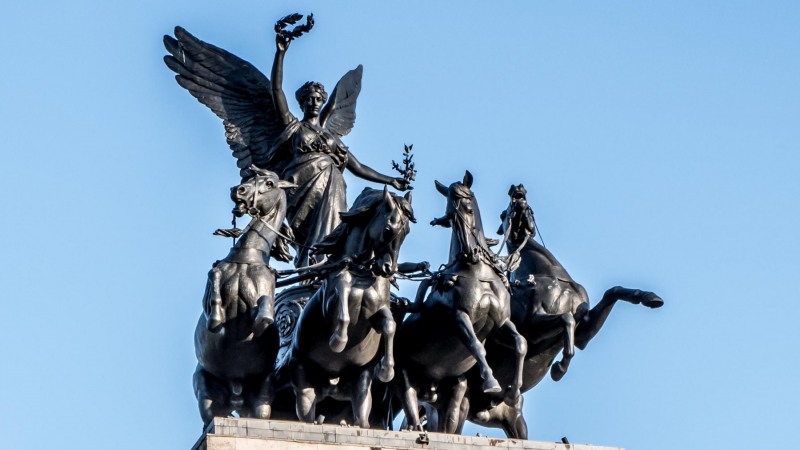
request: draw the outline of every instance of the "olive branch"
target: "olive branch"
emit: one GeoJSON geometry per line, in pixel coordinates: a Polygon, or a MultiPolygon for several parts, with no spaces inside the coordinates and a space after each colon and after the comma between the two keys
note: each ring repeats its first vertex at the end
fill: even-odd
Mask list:
{"type": "Polygon", "coordinates": [[[277,21],[274,28],[275,32],[280,36],[290,41],[301,36],[301,35],[310,31],[313,27],[314,23],[313,14],[309,14],[306,18],[306,23],[297,26],[290,30],[286,30],[289,25],[293,25],[300,21],[304,16],[298,13],[294,13],[286,16],[277,21]]]}
{"type": "Polygon", "coordinates": [[[402,161],[403,167],[399,166],[401,165],[392,159],[392,168],[396,171],[400,173],[404,179],[408,182],[414,181],[417,173],[415,169],[415,163],[412,161],[413,157],[412,151],[413,147],[413,143],[412,145],[404,145],[404,150],[403,154],[404,156],[402,161]]]}

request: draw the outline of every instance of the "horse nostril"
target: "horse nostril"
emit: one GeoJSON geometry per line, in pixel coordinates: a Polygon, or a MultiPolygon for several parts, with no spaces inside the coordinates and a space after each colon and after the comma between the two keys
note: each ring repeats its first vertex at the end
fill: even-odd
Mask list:
{"type": "Polygon", "coordinates": [[[241,195],[245,194],[246,190],[244,186],[239,186],[237,189],[237,193],[241,194],[241,195]]]}

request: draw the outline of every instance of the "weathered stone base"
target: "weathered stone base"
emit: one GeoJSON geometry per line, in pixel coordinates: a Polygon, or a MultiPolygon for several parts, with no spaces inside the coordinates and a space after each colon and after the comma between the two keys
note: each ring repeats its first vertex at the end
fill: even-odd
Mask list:
{"type": "Polygon", "coordinates": [[[577,444],[568,444],[534,441],[451,435],[436,433],[422,434],[418,432],[402,431],[389,431],[344,427],[336,425],[313,425],[296,422],[274,421],[253,419],[215,418],[192,450],[373,450],[396,449],[479,450],[514,449],[543,450],[623,450],[616,448],[577,444]]]}

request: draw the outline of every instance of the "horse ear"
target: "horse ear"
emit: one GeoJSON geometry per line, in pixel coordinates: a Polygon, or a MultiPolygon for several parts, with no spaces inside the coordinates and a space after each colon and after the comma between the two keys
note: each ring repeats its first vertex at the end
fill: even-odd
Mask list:
{"type": "Polygon", "coordinates": [[[447,187],[435,180],[435,184],[437,191],[441,193],[443,196],[448,197],[449,192],[447,187]]]}
{"type": "Polygon", "coordinates": [[[404,199],[410,204],[412,202],[412,198],[411,191],[409,191],[404,195],[404,199]]]}
{"type": "Polygon", "coordinates": [[[510,187],[507,195],[511,196],[514,193],[516,186],[512,184],[510,187]]]}
{"type": "Polygon", "coordinates": [[[385,202],[390,202],[392,198],[387,185],[384,185],[383,193],[384,201],[385,202]]]}
{"type": "Polygon", "coordinates": [[[462,183],[462,184],[471,189],[471,188],[473,181],[473,177],[471,173],[467,170],[465,173],[462,183]]]}

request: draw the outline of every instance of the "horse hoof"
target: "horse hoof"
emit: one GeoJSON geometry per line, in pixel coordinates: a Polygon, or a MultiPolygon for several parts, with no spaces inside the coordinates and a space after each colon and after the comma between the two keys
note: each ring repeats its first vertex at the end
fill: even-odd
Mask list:
{"type": "Polygon", "coordinates": [[[262,335],[266,330],[274,321],[270,318],[263,317],[256,319],[253,325],[253,334],[257,337],[262,335]]]}
{"type": "Polygon", "coordinates": [[[381,382],[386,383],[390,382],[394,377],[394,370],[392,367],[382,366],[381,369],[378,374],[378,378],[381,382]]]}
{"type": "Polygon", "coordinates": [[[550,374],[552,379],[557,382],[561,380],[566,373],[566,372],[567,371],[562,368],[560,363],[555,364],[551,366],[550,374]]]}
{"type": "Polygon", "coordinates": [[[663,299],[662,299],[655,294],[651,292],[646,294],[644,298],[641,302],[644,306],[655,309],[661,307],[664,303],[663,299]]]}
{"type": "Polygon", "coordinates": [[[329,343],[330,348],[333,352],[338,353],[342,352],[345,348],[348,342],[347,337],[339,337],[335,335],[330,338],[329,343]]]}
{"type": "Polygon", "coordinates": [[[207,321],[207,327],[209,331],[213,332],[217,332],[220,328],[224,322],[222,316],[221,312],[215,310],[209,317],[207,321]]]}
{"type": "Polygon", "coordinates": [[[495,393],[499,393],[503,391],[500,385],[494,377],[492,377],[484,381],[482,388],[484,393],[490,394],[495,393]]]}

